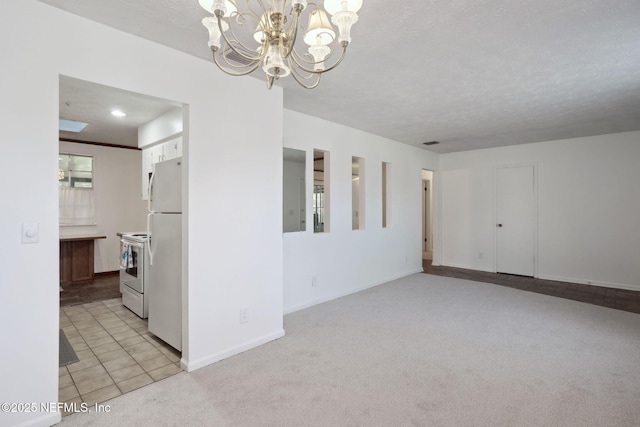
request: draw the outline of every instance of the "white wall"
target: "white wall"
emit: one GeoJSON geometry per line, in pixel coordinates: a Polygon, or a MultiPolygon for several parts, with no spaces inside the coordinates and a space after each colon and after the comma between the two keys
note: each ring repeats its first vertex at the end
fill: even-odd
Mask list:
{"type": "MultiPolygon", "coordinates": [[[[330,169],[329,174],[331,227],[328,233],[314,233],[310,225],[305,232],[284,234],[284,312],[291,312],[314,304],[358,291],[421,270],[421,168],[438,170],[437,154],[285,109],[285,125],[284,146],[307,151],[307,165],[312,165],[313,149],[320,149],[330,152],[330,169]],[[365,159],[366,211],[365,230],[352,230],[352,155],[365,159]],[[382,229],[382,161],[391,163],[390,174],[390,198],[392,205],[392,227],[382,229]],[[317,286],[312,286],[312,275],[317,277],[317,286]]],[[[307,167],[307,224],[312,225],[312,195],[313,169],[307,167]]]]}
{"type": "MultiPolygon", "coordinates": [[[[57,402],[58,375],[58,324],[59,302],[57,182],[58,126],[58,80],[60,74],[187,104],[188,118],[185,124],[186,215],[188,222],[183,249],[187,262],[183,270],[185,302],[189,304],[182,320],[188,331],[183,347],[183,365],[192,370],[282,335],[282,105],[282,90],[276,87],[266,92],[262,80],[226,77],[206,61],[124,33],[31,0],[8,3],[0,17],[0,36],[12,42],[3,47],[3,60],[12,66],[0,68],[2,141],[6,159],[4,173],[16,179],[4,187],[4,198],[11,206],[2,210],[0,224],[0,260],[3,273],[3,296],[0,302],[3,341],[0,370],[0,402],[57,402]],[[38,244],[20,244],[21,222],[39,222],[40,238],[38,244]],[[249,323],[239,325],[239,308],[249,307],[249,323]]],[[[58,414],[40,413],[0,414],[0,425],[49,425],[59,420],[58,414]]]]}
{"type": "Polygon", "coordinates": [[[138,129],[138,147],[141,148],[173,138],[177,135],[182,133],[183,129],[183,112],[181,107],[176,107],[164,114],[142,125],[138,129]]]}
{"type": "Polygon", "coordinates": [[[95,273],[113,271],[117,271],[120,265],[119,238],[115,233],[122,232],[146,231],[146,224],[147,204],[141,200],[141,151],[94,145],[66,142],[61,141],[58,148],[61,153],[81,154],[93,156],[94,174],[94,186],[95,226],[86,226],[60,227],[60,236],[67,236],[93,234],[106,235],[106,239],[95,240],[94,269],[95,273]]]}
{"type": "Polygon", "coordinates": [[[442,183],[442,264],[495,272],[494,170],[496,166],[530,163],[535,165],[538,191],[538,228],[537,275],[541,278],[640,290],[640,189],[640,131],[613,134],[440,155],[442,183]],[[484,259],[478,259],[478,252],[484,253],[484,259]]]}

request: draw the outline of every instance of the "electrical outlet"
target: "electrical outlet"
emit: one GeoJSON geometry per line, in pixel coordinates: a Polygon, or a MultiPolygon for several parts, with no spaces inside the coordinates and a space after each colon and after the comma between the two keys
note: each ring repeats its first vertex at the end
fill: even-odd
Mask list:
{"type": "Polygon", "coordinates": [[[312,276],[312,284],[311,282],[312,287],[314,287],[318,286],[318,280],[317,276],[312,276]]]}
{"type": "Polygon", "coordinates": [[[240,311],[239,321],[241,324],[246,323],[248,322],[249,318],[249,309],[247,308],[241,308],[240,311]]]}

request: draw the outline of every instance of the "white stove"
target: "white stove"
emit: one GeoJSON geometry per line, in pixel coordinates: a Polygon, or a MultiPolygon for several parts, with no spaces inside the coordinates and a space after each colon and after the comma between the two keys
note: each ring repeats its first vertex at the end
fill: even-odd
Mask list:
{"type": "Polygon", "coordinates": [[[121,238],[141,243],[145,243],[149,240],[149,235],[146,233],[141,232],[139,233],[131,233],[123,234],[121,238]]]}
{"type": "Polygon", "coordinates": [[[148,281],[149,263],[146,246],[150,243],[147,233],[122,234],[121,241],[120,290],[122,294],[122,301],[124,306],[128,308],[141,318],[147,318],[149,305],[148,298],[145,294],[148,290],[148,281]]]}

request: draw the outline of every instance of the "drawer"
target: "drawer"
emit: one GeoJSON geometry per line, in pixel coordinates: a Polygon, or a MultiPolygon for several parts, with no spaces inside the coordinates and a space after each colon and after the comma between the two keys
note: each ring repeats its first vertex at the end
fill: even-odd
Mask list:
{"type": "Polygon", "coordinates": [[[132,311],[137,315],[142,318],[148,318],[148,306],[145,302],[144,298],[144,294],[141,294],[133,290],[127,286],[122,286],[122,301],[123,305],[132,311]]]}

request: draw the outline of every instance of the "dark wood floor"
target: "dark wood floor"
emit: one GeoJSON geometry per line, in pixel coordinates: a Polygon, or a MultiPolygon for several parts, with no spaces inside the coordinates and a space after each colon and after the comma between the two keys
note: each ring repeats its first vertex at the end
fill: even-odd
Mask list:
{"type": "MultiPolygon", "coordinates": [[[[441,266],[432,266],[430,261],[425,261],[422,266],[425,273],[442,276],[451,277],[495,284],[512,288],[549,295],[636,313],[640,313],[640,292],[587,285],[537,279],[526,277],[441,266]]],[[[60,306],[67,306],[120,297],[118,272],[97,275],[94,280],[65,285],[61,286],[64,290],[60,294],[60,306]]]]}
{"type": "Polygon", "coordinates": [[[61,285],[63,289],[60,293],[60,307],[88,303],[96,301],[118,298],[121,296],[119,289],[119,272],[115,272],[101,273],[96,275],[93,280],[61,285]]]}
{"type": "Polygon", "coordinates": [[[635,313],[640,313],[640,291],[634,291],[555,281],[537,279],[529,277],[493,273],[442,266],[432,266],[430,261],[423,261],[423,273],[495,284],[512,288],[558,297],[635,313]]]}

